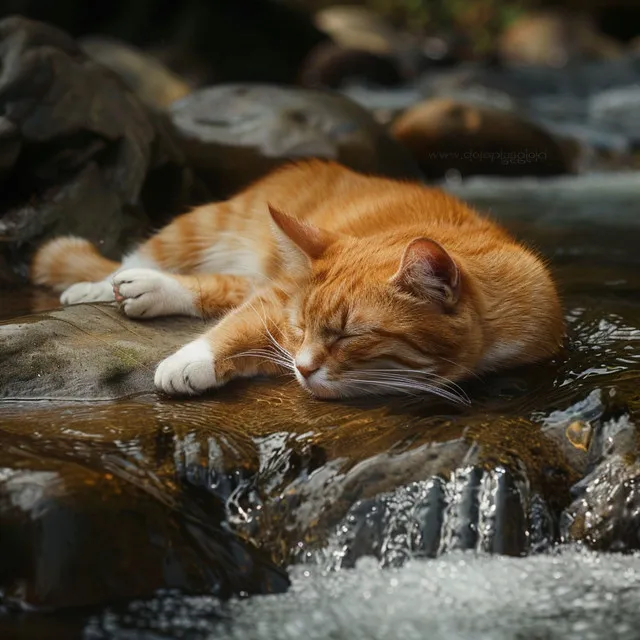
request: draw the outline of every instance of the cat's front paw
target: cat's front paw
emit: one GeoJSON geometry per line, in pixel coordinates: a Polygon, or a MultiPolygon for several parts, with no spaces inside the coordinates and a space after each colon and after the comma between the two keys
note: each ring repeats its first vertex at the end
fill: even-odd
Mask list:
{"type": "Polygon", "coordinates": [[[156,369],[154,381],[157,389],[171,395],[198,395],[209,389],[219,386],[216,378],[214,360],[210,346],[207,340],[200,338],[186,345],[160,363],[156,369]]]}
{"type": "Polygon", "coordinates": [[[113,277],[113,293],[121,308],[128,317],[147,318],[178,314],[193,315],[194,310],[193,295],[174,278],[170,275],[151,269],[133,268],[118,272],[113,277]]]}
{"type": "Polygon", "coordinates": [[[112,285],[107,280],[96,282],[83,282],[77,283],[67,288],[61,295],[60,300],[61,304],[66,305],[95,302],[111,302],[115,299],[112,285]]]}

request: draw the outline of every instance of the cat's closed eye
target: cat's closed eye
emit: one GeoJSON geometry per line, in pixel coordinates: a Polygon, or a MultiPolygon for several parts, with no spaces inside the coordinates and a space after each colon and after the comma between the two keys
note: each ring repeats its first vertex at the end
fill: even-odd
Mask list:
{"type": "Polygon", "coordinates": [[[352,333],[341,333],[336,335],[332,338],[331,345],[342,346],[355,339],[362,337],[365,333],[350,332],[352,333]]]}
{"type": "Polygon", "coordinates": [[[291,323],[290,325],[290,329],[292,333],[295,337],[301,338],[303,337],[305,332],[304,328],[298,325],[291,323]]]}

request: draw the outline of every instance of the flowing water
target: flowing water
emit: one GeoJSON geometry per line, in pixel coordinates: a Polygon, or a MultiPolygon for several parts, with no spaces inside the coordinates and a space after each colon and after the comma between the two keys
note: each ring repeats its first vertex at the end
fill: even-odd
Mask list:
{"type": "MultiPolygon", "coordinates": [[[[222,510],[229,529],[251,548],[256,543],[279,565],[291,564],[292,585],[286,593],[230,599],[168,591],[150,599],[135,599],[108,607],[68,613],[0,616],[0,637],[167,638],[545,638],[636,637],[640,616],[640,557],[570,549],[553,551],[558,542],[573,539],[599,549],[640,549],[637,457],[640,402],[640,186],[612,192],[605,198],[537,185],[537,199],[515,194],[501,199],[498,187],[480,182],[469,198],[488,206],[518,235],[549,257],[562,292],[568,326],[566,350],[553,362],[467,383],[472,407],[461,409],[434,402],[329,405],[307,399],[290,384],[242,384],[212,400],[175,402],[161,400],[149,391],[115,402],[6,402],[0,406],[1,468],[9,468],[17,458],[28,471],[82,479],[65,484],[67,490],[112,478],[120,484],[98,490],[115,504],[131,485],[209,532],[208,509],[222,510]],[[203,488],[216,499],[184,499],[184,492],[203,488]]],[[[53,298],[24,291],[1,298],[0,313],[5,319],[55,305],[53,298]]],[[[102,552],[95,540],[82,540],[89,556],[102,552]]],[[[142,542],[131,540],[133,563],[142,542]]],[[[108,560],[111,541],[99,539],[108,560]]],[[[82,511],[87,503],[84,498],[73,503],[82,511]]]]}

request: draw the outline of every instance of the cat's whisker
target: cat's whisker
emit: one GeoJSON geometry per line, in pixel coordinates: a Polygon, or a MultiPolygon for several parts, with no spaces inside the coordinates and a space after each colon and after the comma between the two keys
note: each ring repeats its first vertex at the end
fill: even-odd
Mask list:
{"type": "Polygon", "coordinates": [[[460,396],[469,405],[471,401],[466,392],[456,383],[432,371],[415,369],[399,369],[364,369],[363,373],[370,372],[383,375],[386,379],[405,380],[411,375],[422,376],[441,381],[443,387],[450,390],[453,393],[460,396]]]}
{"type": "MultiPolygon", "coordinates": [[[[439,376],[431,375],[424,373],[424,377],[428,380],[434,380],[439,388],[444,389],[452,394],[461,398],[465,403],[470,404],[470,400],[466,393],[458,385],[439,376]]],[[[405,375],[399,372],[394,374],[385,372],[375,376],[375,379],[383,381],[412,384],[419,384],[422,382],[416,379],[416,373],[405,375]]],[[[366,379],[372,379],[370,376],[366,379]]]]}
{"type": "Polygon", "coordinates": [[[260,314],[254,305],[249,301],[247,301],[248,306],[255,312],[263,326],[267,336],[284,360],[285,359],[291,367],[295,367],[294,359],[292,355],[277,341],[269,329],[266,320],[266,312],[264,309],[264,303],[261,301],[263,308],[263,314],[260,314]]]}
{"type": "Polygon", "coordinates": [[[404,385],[400,385],[393,383],[388,383],[383,381],[371,380],[349,379],[349,382],[359,383],[363,388],[370,387],[371,385],[375,385],[384,386],[387,390],[391,389],[403,392],[412,395],[425,391],[425,389],[412,390],[408,388],[404,385]]]}
{"type": "Polygon", "coordinates": [[[228,360],[243,357],[257,357],[275,364],[293,372],[295,370],[293,364],[289,361],[278,356],[276,352],[265,349],[255,349],[246,351],[229,356],[223,360],[228,360]]]}
{"type": "Polygon", "coordinates": [[[470,405],[470,400],[467,396],[441,386],[437,386],[409,379],[403,378],[379,376],[373,377],[356,378],[349,375],[345,378],[350,381],[366,384],[382,386],[407,393],[429,393],[443,398],[459,404],[470,405]]]}
{"type": "Polygon", "coordinates": [[[476,378],[481,380],[482,376],[472,369],[454,361],[439,355],[437,356],[433,356],[440,360],[446,362],[463,371],[468,375],[476,378]]]}

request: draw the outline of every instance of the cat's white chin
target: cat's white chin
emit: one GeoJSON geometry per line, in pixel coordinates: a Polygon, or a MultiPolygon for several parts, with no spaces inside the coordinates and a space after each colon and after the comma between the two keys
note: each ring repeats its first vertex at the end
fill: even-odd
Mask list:
{"type": "Polygon", "coordinates": [[[296,371],[296,378],[301,387],[315,397],[319,399],[336,399],[342,397],[339,386],[336,382],[328,380],[324,371],[322,369],[308,378],[303,377],[300,373],[296,371]]]}

